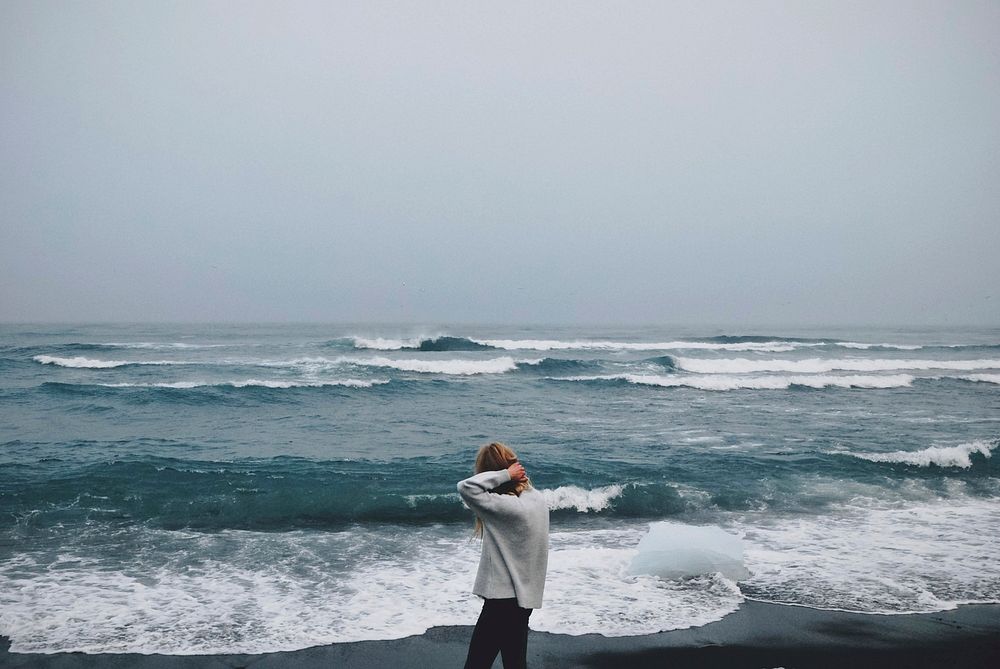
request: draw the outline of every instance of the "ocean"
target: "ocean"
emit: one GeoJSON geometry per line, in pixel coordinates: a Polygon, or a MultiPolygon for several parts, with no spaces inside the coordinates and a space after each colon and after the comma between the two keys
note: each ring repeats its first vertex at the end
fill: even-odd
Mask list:
{"type": "Polygon", "coordinates": [[[454,484],[470,474],[476,448],[493,439],[512,445],[551,508],[551,550],[545,605],[530,617],[533,630],[625,636],[703,625],[736,610],[745,599],[875,614],[940,611],[962,603],[1000,602],[1000,429],[1000,329],[814,329],[628,328],[241,324],[237,325],[0,325],[0,634],[10,637],[14,652],[258,653],[340,642],[403,637],[439,625],[474,624],[481,602],[470,593],[480,550],[454,484]],[[742,539],[742,576],[717,572],[670,578],[630,571],[644,537],[661,522],[725,532],[742,539]]]}

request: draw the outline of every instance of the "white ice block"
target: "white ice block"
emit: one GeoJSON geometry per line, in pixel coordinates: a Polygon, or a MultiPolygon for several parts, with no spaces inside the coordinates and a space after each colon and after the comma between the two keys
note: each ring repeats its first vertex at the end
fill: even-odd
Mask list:
{"type": "Polygon", "coordinates": [[[664,521],[651,523],[648,534],[639,542],[637,555],[633,559],[628,570],[629,575],[649,574],[664,579],[677,579],[710,574],[718,572],[730,579],[736,581],[747,578],[750,574],[743,563],[743,544],[740,538],[715,526],[694,526],[664,521]]]}

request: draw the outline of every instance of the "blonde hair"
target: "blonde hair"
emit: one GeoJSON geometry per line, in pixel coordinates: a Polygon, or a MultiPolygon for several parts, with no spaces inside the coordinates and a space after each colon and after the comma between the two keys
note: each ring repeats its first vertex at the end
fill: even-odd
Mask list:
{"type": "MultiPolygon", "coordinates": [[[[492,442],[481,447],[476,455],[474,474],[505,469],[518,462],[518,456],[511,448],[500,442],[492,442]]],[[[531,488],[530,480],[526,478],[521,482],[509,481],[493,489],[492,492],[498,494],[506,494],[519,496],[525,489],[531,488]]],[[[474,526],[474,536],[481,537],[483,530],[483,521],[477,514],[474,526]]]]}

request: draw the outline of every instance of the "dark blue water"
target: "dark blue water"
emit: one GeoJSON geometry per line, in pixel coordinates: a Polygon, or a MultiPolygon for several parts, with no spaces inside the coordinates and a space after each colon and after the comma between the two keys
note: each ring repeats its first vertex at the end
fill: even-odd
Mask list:
{"type": "Polygon", "coordinates": [[[404,636],[440,624],[470,624],[478,609],[471,588],[479,546],[469,541],[470,518],[454,491],[481,443],[500,438],[515,448],[552,508],[552,553],[545,607],[532,616],[533,628],[572,633],[636,634],[707,623],[735,609],[744,597],[866,612],[938,611],[966,601],[1000,601],[998,461],[993,456],[1000,437],[1000,330],[853,330],[734,332],[719,330],[472,327],[398,328],[359,325],[75,326],[0,325],[0,633],[11,636],[14,650],[152,651],[178,653],[275,650],[348,640],[404,636]],[[695,569],[682,579],[635,573],[629,569],[651,522],[710,528],[692,549],[708,555],[718,529],[742,538],[746,577],[695,569]]]}

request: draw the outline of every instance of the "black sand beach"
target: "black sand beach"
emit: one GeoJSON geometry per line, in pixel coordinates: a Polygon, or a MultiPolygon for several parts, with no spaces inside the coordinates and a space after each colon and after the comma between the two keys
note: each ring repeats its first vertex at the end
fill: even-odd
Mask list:
{"type": "MultiPolygon", "coordinates": [[[[1000,605],[967,605],[948,612],[887,616],[834,612],[748,601],[735,613],[703,627],[636,637],[607,638],[599,635],[573,636],[532,632],[529,643],[529,665],[538,668],[696,667],[740,669],[780,667],[791,668],[935,667],[1000,667],[1000,605]]],[[[336,644],[297,651],[258,655],[173,656],[128,654],[22,654],[9,652],[10,640],[0,636],[0,666],[32,668],[133,667],[140,669],[221,668],[225,667],[284,668],[338,667],[343,669],[389,667],[459,667],[463,664],[471,627],[438,627],[418,636],[395,640],[336,644]]]]}

